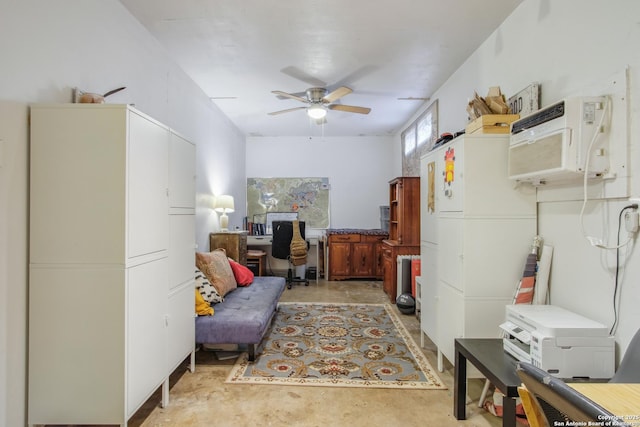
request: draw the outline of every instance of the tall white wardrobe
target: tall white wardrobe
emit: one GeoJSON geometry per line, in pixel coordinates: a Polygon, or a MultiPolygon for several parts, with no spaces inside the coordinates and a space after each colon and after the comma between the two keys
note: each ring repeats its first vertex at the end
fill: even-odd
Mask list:
{"type": "Polygon", "coordinates": [[[168,404],[168,377],[190,355],[192,372],[194,358],[195,145],[153,119],[127,105],[58,104],[31,106],[29,338],[28,424],[124,424],[159,387],[163,386],[162,405],[168,404]]]}
{"type": "Polygon", "coordinates": [[[421,276],[417,281],[420,288],[421,329],[438,348],[438,368],[442,371],[443,355],[453,364],[455,338],[498,338],[500,325],[504,321],[505,305],[512,303],[517,284],[524,270],[525,260],[536,233],[536,208],[535,189],[530,186],[520,186],[509,180],[507,174],[509,135],[480,135],[461,135],[447,144],[431,151],[421,158],[421,276]]]}

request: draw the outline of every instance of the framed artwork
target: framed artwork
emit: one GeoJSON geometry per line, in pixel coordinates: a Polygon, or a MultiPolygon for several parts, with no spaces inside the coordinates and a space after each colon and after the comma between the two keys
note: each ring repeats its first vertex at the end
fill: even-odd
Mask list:
{"type": "Polygon", "coordinates": [[[408,128],[403,131],[401,135],[402,163],[402,172],[403,176],[420,176],[420,157],[431,150],[438,136],[438,101],[434,100],[429,106],[408,128]]]}

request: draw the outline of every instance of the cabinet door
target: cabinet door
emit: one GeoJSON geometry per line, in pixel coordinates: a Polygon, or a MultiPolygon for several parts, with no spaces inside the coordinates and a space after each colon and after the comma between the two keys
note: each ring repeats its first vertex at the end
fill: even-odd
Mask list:
{"type": "MultiPolygon", "coordinates": [[[[465,284],[464,282],[463,269],[465,260],[463,255],[466,255],[463,250],[465,237],[464,232],[465,221],[459,218],[441,217],[438,218],[440,234],[438,248],[438,271],[439,279],[454,287],[460,291],[464,291],[465,284]]],[[[491,257],[492,253],[485,246],[481,251],[491,257]]],[[[482,268],[476,272],[479,274],[486,270],[482,268]]],[[[478,242],[483,244],[486,242],[478,242]]]]}
{"type": "Polygon", "coordinates": [[[396,271],[395,266],[395,260],[393,254],[393,250],[388,246],[383,244],[383,290],[394,302],[396,297],[394,288],[396,271]]]}
{"type": "Polygon", "coordinates": [[[30,270],[29,297],[29,425],[60,424],[118,424],[122,422],[125,406],[125,344],[124,340],[125,318],[124,304],[125,294],[125,270],[119,267],[92,266],[87,268],[64,268],[58,266],[32,266],[30,270]]]}
{"type": "Polygon", "coordinates": [[[127,412],[127,417],[131,416],[157,388],[163,381],[167,374],[167,327],[166,329],[168,264],[166,257],[158,260],[138,265],[127,270],[127,412]]]}
{"type": "Polygon", "coordinates": [[[436,184],[436,192],[438,192],[439,212],[462,212],[464,207],[464,137],[460,137],[442,148],[436,159],[436,175],[441,177],[440,185],[436,184]]]}
{"type": "Polygon", "coordinates": [[[193,282],[189,282],[176,290],[170,295],[168,301],[168,319],[167,323],[168,331],[167,372],[171,372],[194,350],[195,336],[194,303],[194,286],[193,282]]]}
{"type": "Polygon", "coordinates": [[[329,269],[330,281],[335,276],[349,276],[351,273],[350,263],[351,255],[351,243],[344,242],[334,243],[330,242],[329,247],[329,269]]]}
{"type": "Polygon", "coordinates": [[[127,201],[128,258],[134,257],[164,250],[168,248],[168,203],[167,199],[168,185],[168,129],[149,119],[130,110],[129,115],[128,167],[127,171],[128,193],[127,201]]]}
{"type": "Polygon", "coordinates": [[[421,219],[420,229],[421,233],[421,241],[437,243],[437,220],[439,200],[438,190],[442,189],[443,183],[442,171],[438,174],[436,164],[442,153],[442,149],[440,148],[431,152],[421,159],[421,177],[420,181],[421,201],[420,211],[421,219]]]}
{"type": "Polygon", "coordinates": [[[58,106],[35,106],[31,107],[30,170],[30,263],[59,263],[72,264],[123,263],[126,240],[123,232],[125,224],[125,170],[126,152],[125,111],[117,106],[78,104],[67,104],[58,106]]]}
{"type": "Polygon", "coordinates": [[[421,330],[438,346],[437,330],[436,328],[438,323],[437,314],[438,301],[437,290],[438,286],[437,271],[437,260],[438,246],[424,242],[421,246],[421,281],[422,285],[421,290],[421,330]]]}
{"type": "Polygon", "coordinates": [[[172,208],[184,208],[195,209],[195,173],[196,167],[195,162],[196,148],[194,144],[172,132],[170,135],[169,158],[169,206],[172,208]]]}
{"type": "Polygon", "coordinates": [[[352,243],[351,268],[351,272],[353,276],[370,277],[374,276],[374,246],[370,243],[367,242],[363,243],[352,243]]]}
{"type": "Polygon", "coordinates": [[[194,279],[195,235],[195,216],[191,214],[187,214],[181,215],[175,214],[169,216],[170,234],[169,261],[169,278],[168,282],[169,290],[194,279]]]}
{"type": "Polygon", "coordinates": [[[383,251],[383,245],[381,241],[380,241],[375,244],[375,276],[378,278],[382,278],[384,274],[383,251]]]}
{"type": "Polygon", "coordinates": [[[451,363],[454,363],[454,339],[464,337],[464,326],[465,315],[464,298],[460,292],[442,283],[438,283],[438,315],[437,330],[438,348],[451,363]]]}

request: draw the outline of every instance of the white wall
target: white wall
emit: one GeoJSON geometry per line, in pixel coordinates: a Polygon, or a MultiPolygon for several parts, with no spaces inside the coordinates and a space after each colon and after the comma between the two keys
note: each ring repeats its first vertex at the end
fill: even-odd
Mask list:
{"type": "Polygon", "coordinates": [[[21,426],[26,424],[26,411],[28,212],[28,171],[27,104],[44,102],[71,102],[71,87],[102,93],[117,87],[126,86],[126,90],[106,99],[111,103],[134,103],[137,108],[173,128],[197,144],[197,241],[200,248],[208,248],[207,233],[218,228],[218,221],[207,205],[213,194],[232,194],[242,207],[246,184],[244,167],[245,147],[244,137],[220,112],[207,97],[168,57],[165,51],[127,11],[117,0],[58,0],[54,2],[35,0],[8,1],[0,0],[0,101],[0,205],[0,426],[21,426]]]}
{"type": "MultiPolygon", "coordinates": [[[[526,0],[468,59],[431,98],[438,99],[440,132],[462,130],[467,123],[466,104],[476,90],[483,97],[490,86],[500,86],[509,97],[533,82],[541,83],[541,99],[543,107],[563,97],[576,94],[608,94],[601,88],[608,88],[629,66],[629,101],[628,123],[618,121],[616,126],[629,129],[627,142],[625,129],[617,129],[615,145],[628,149],[629,155],[625,168],[614,184],[619,197],[589,202],[585,222],[589,234],[603,236],[610,245],[615,243],[618,213],[627,204],[625,195],[640,195],[640,156],[638,151],[640,130],[638,115],[640,108],[640,30],[640,3],[635,0],[604,2],[597,0],[526,0]]],[[[579,190],[578,183],[574,189],[559,196],[547,189],[539,190],[538,229],[546,244],[554,246],[554,256],[551,273],[551,302],[577,312],[611,326],[614,320],[612,302],[614,293],[615,251],[605,251],[592,247],[582,236],[578,220],[581,203],[575,195],[579,190]]],[[[636,247],[630,246],[621,251],[622,264],[619,291],[621,296],[619,326],[616,332],[619,354],[623,353],[632,335],[640,326],[640,254],[636,247]]]]}
{"type": "Polygon", "coordinates": [[[389,181],[401,173],[399,163],[390,161],[394,156],[399,158],[400,149],[391,137],[288,137],[284,138],[251,137],[247,139],[247,152],[246,169],[247,177],[328,177],[330,185],[330,228],[360,228],[365,229],[380,228],[380,205],[389,205],[389,181]]]}

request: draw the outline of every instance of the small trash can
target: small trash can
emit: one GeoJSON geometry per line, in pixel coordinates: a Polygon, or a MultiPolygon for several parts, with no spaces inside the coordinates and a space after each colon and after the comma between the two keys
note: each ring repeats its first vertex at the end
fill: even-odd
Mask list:
{"type": "Polygon", "coordinates": [[[306,275],[307,273],[306,278],[309,280],[316,280],[317,276],[317,267],[308,267],[307,270],[306,275]]]}

